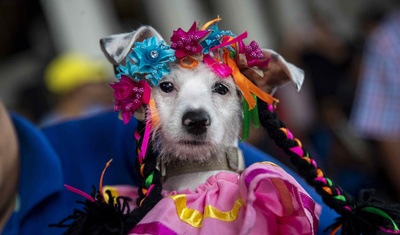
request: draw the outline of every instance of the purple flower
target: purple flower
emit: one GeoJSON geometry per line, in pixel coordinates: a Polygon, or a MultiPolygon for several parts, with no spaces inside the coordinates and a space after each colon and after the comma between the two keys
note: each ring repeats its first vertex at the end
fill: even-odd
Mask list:
{"type": "Polygon", "coordinates": [[[244,50],[248,66],[251,67],[257,66],[258,67],[268,67],[269,59],[266,59],[261,49],[256,41],[252,41],[250,44],[244,47],[244,50]]]}
{"type": "Polygon", "coordinates": [[[187,33],[180,28],[178,30],[174,31],[172,36],[170,39],[172,43],[171,48],[175,50],[175,56],[178,58],[184,58],[184,57],[189,55],[198,54],[202,52],[202,46],[200,45],[200,41],[210,32],[207,30],[197,30],[196,27],[196,23],[195,21],[187,33]]]}

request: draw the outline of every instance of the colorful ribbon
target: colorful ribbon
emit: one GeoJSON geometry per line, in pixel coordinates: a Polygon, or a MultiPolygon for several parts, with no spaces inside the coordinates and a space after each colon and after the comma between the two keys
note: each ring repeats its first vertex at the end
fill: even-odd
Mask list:
{"type": "Polygon", "coordinates": [[[236,63],[233,59],[230,58],[229,53],[230,52],[226,52],[223,54],[223,58],[225,62],[228,66],[232,68],[232,75],[244,98],[248,104],[249,106],[249,110],[252,110],[256,105],[256,100],[253,96],[252,94],[269,104],[274,104],[278,103],[278,100],[263,91],[254,84],[241,73],[236,63]]]}

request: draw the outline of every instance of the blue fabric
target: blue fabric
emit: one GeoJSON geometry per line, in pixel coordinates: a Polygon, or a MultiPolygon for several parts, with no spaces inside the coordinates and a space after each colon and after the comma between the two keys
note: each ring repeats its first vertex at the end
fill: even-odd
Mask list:
{"type": "Polygon", "coordinates": [[[57,203],[53,200],[47,200],[52,196],[62,189],[63,178],[61,172],[61,164],[56,154],[45,138],[43,134],[38,131],[35,127],[19,116],[13,115],[12,118],[18,137],[20,148],[20,170],[19,197],[20,209],[13,214],[4,228],[3,234],[51,234],[49,233],[42,233],[43,229],[47,227],[48,221],[51,221],[53,214],[51,207],[57,208],[57,203]],[[42,204],[44,201],[47,205],[42,204]]]}
{"type": "Polygon", "coordinates": [[[113,162],[107,171],[104,180],[104,184],[134,184],[137,178],[134,174],[135,147],[133,134],[137,123],[133,122],[127,125],[118,120],[117,114],[110,112],[93,118],[77,120],[46,128],[41,132],[30,123],[17,115],[13,114],[12,118],[19,138],[21,163],[21,172],[19,194],[21,210],[13,214],[3,231],[4,235],[25,234],[55,235],[63,233],[64,229],[47,227],[51,223],[57,223],[73,212],[73,208],[80,207],[75,202],[84,198],[65,189],[63,185],[67,184],[86,192],[90,193],[94,184],[97,189],[101,173],[107,161],[113,158],[113,162]]]}
{"type": "MultiPolygon", "coordinates": [[[[21,152],[21,170],[22,174],[20,179],[19,194],[22,209],[13,214],[6,226],[2,234],[30,234],[53,235],[61,234],[65,229],[53,228],[48,228],[47,224],[56,223],[72,213],[73,209],[79,207],[75,202],[84,198],[65,189],[63,184],[67,184],[88,193],[92,191],[92,185],[98,188],[99,179],[106,162],[113,157],[113,162],[107,170],[104,180],[104,184],[134,184],[137,177],[134,167],[135,155],[134,133],[137,123],[132,119],[128,125],[124,125],[117,117],[116,113],[111,112],[90,118],[73,121],[46,128],[41,132],[28,122],[17,115],[12,116],[19,138],[21,152]]],[[[320,197],[315,193],[314,189],[307,185],[298,175],[275,159],[249,145],[241,143],[240,146],[244,154],[247,165],[260,161],[271,161],[277,163],[294,176],[318,203],[323,204],[320,197]]],[[[324,206],[321,221],[321,230],[332,223],[336,215],[333,211],[324,206]]]]}
{"type": "Polygon", "coordinates": [[[68,122],[43,129],[43,133],[47,136],[50,143],[58,154],[62,162],[62,169],[65,179],[64,183],[86,192],[91,192],[93,183],[97,189],[101,173],[104,168],[106,163],[111,159],[113,160],[105,175],[103,183],[104,185],[117,183],[122,184],[135,184],[134,179],[137,179],[134,165],[136,157],[134,133],[136,129],[137,123],[133,118],[130,123],[126,125],[118,119],[118,113],[108,112],[95,117],[68,122]]]}

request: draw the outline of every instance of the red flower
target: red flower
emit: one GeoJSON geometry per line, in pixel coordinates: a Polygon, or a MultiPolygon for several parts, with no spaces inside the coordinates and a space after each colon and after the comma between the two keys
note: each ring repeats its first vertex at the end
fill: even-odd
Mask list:
{"type": "Polygon", "coordinates": [[[171,40],[172,44],[171,43],[171,48],[175,50],[175,56],[178,58],[182,58],[188,55],[197,54],[198,54],[202,52],[202,46],[200,45],[200,41],[210,32],[207,30],[197,30],[196,27],[196,23],[195,21],[187,33],[180,28],[178,30],[174,31],[172,36],[170,40],[171,40]]]}
{"type": "Polygon", "coordinates": [[[120,81],[116,83],[110,85],[114,90],[114,99],[115,97],[114,111],[120,111],[124,123],[127,124],[130,120],[130,119],[133,114],[143,103],[147,105],[150,99],[151,89],[147,82],[143,80],[137,82],[133,82],[128,76],[122,75],[120,81]]]}

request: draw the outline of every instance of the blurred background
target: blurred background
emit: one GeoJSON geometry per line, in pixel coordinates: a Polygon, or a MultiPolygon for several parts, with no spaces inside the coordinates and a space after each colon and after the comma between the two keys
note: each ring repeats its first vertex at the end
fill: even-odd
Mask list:
{"type": "MultiPolygon", "coordinates": [[[[292,85],[283,87],[276,95],[280,101],[278,112],[287,125],[333,178],[347,190],[355,194],[363,187],[375,187],[387,198],[397,200],[398,195],[394,191],[392,185],[387,183],[384,172],[376,163],[374,142],[357,135],[348,121],[351,113],[360,70],[361,59],[366,38],[389,12],[397,5],[396,0],[324,0],[120,0],[0,0],[0,97],[12,111],[22,114],[39,126],[51,125],[60,121],[110,110],[113,104],[112,92],[107,83],[114,81],[112,66],[107,63],[99,47],[99,38],[113,34],[132,31],[140,25],[149,24],[155,26],[168,42],[173,30],[180,27],[187,30],[194,21],[204,23],[218,15],[222,18],[219,29],[229,29],[238,34],[248,30],[249,37],[248,42],[255,39],[261,46],[275,50],[292,63],[305,70],[306,78],[302,90],[297,93],[292,85]]],[[[264,132],[255,130],[248,141],[275,156],[284,163],[289,163],[283,153],[272,144],[264,132]]]]}

